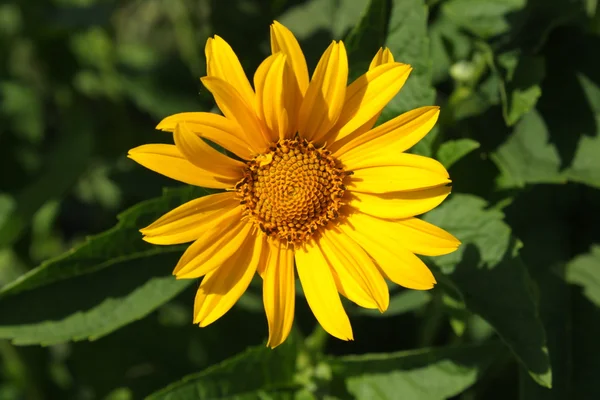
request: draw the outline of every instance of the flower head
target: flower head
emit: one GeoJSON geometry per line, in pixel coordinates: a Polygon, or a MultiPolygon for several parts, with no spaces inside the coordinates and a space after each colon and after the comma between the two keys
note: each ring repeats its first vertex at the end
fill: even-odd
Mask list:
{"type": "Polygon", "coordinates": [[[178,279],[203,278],[196,296],[193,321],[204,327],[221,317],[235,304],[257,272],[263,278],[263,299],[269,327],[269,347],[277,346],[285,340],[293,326],[296,270],[306,298],[318,322],[333,336],[350,341],[354,336],[339,293],[360,306],[386,311],[390,299],[385,278],[409,289],[430,290],[436,282],[431,272],[415,254],[433,256],[451,253],[461,244],[449,233],[415,217],[439,205],[450,194],[450,179],[444,167],[432,159],[404,152],[426,135],[437,121],[439,107],[423,107],[405,113],[373,129],[381,110],[400,91],[412,68],[395,60],[388,49],[379,49],[366,73],[347,86],[348,64],[344,43],[335,41],[325,50],[310,80],[307,65],[297,40],[287,28],[276,22],[271,27],[271,55],[258,67],[251,86],[232,48],[217,35],[206,43],[207,75],[200,80],[213,95],[223,115],[195,111],[167,116],[156,128],[172,132],[175,144],[148,144],[130,150],[129,157],[151,170],[182,182],[226,191],[193,200],[173,210],[142,230],[146,242],[164,245],[192,242],[173,271],[178,279]],[[216,143],[232,153],[232,157],[216,151],[207,141],[216,143]]]}

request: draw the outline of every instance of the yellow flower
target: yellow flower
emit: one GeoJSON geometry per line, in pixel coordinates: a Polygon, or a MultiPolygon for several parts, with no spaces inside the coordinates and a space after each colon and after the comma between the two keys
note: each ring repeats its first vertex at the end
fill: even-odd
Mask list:
{"type": "Polygon", "coordinates": [[[204,328],[225,314],[243,294],[257,271],[263,280],[263,299],[269,327],[268,347],[282,344],[291,330],[295,305],[295,269],[299,277],[307,301],[320,325],[333,336],[345,340],[353,340],[352,330],[338,293],[362,307],[386,311],[390,299],[385,278],[403,287],[419,290],[431,289],[436,282],[428,267],[414,254],[433,256],[447,254],[457,249],[460,242],[444,230],[414,217],[439,205],[451,191],[449,176],[443,165],[432,159],[404,152],[428,133],[437,121],[439,107],[415,108],[373,129],[380,112],[402,87],[412,67],[395,61],[389,49],[380,49],[366,73],[347,86],[348,64],[344,43],[333,41],[323,54],[310,80],[305,58],[293,33],[276,21],[271,27],[271,54],[255,71],[253,89],[231,47],[217,35],[206,43],[207,75],[200,80],[213,95],[223,115],[201,112],[180,113],[165,118],[156,129],[173,132],[175,145],[150,144],[131,149],[129,157],[151,170],[187,184],[226,190],[185,203],[142,230],[146,242],[163,245],[192,242],[173,271],[178,279],[203,278],[195,299],[194,322],[204,328]],[[206,141],[214,142],[236,156],[232,158],[215,150],[206,141]]]}

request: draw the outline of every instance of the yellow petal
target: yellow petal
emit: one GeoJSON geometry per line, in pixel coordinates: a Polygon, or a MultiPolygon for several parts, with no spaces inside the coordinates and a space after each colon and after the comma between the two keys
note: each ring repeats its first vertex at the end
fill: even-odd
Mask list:
{"type": "Polygon", "coordinates": [[[439,187],[415,191],[393,192],[381,194],[371,194],[356,192],[347,192],[346,204],[362,212],[376,217],[388,219],[402,219],[411,217],[422,214],[431,210],[439,205],[450,193],[452,188],[449,186],[437,186],[439,187]]]}
{"type": "Polygon", "coordinates": [[[217,268],[232,256],[237,251],[251,231],[252,225],[241,219],[243,209],[241,206],[228,213],[227,217],[206,225],[206,232],[191,245],[189,246],[180,259],[173,273],[179,279],[187,279],[200,277],[217,268]]]}
{"type": "Polygon", "coordinates": [[[238,59],[235,53],[226,41],[216,35],[214,38],[209,38],[206,43],[205,52],[207,60],[207,75],[213,77],[219,78],[228,82],[237,89],[241,97],[249,107],[254,107],[254,92],[238,59]]]}
{"type": "Polygon", "coordinates": [[[350,191],[379,194],[392,192],[421,190],[449,184],[451,182],[447,176],[424,168],[412,166],[385,166],[381,167],[376,167],[364,168],[355,170],[347,186],[350,191]]]}
{"type": "Polygon", "coordinates": [[[396,150],[388,148],[382,148],[379,152],[365,153],[357,152],[353,151],[342,155],[339,160],[343,162],[345,170],[350,171],[356,171],[360,169],[378,167],[403,166],[407,166],[424,169],[438,174],[445,177],[449,176],[447,171],[443,165],[434,159],[414,154],[398,152],[396,150]]]}
{"type": "Polygon", "coordinates": [[[229,119],[236,122],[245,135],[245,141],[252,146],[252,150],[256,153],[263,153],[268,147],[270,141],[263,125],[256,115],[253,107],[248,106],[243,100],[236,88],[226,81],[219,78],[211,77],[204,77],[200,79],[204,85],[213,95],[217,104],[225,116],[229,119]]]}
{"type": "MultiPolygon", "coordinates": [[[[353,139],[349,141],[343,140],[333,144],[328,148],[334,153],[334,157],[339,157],[343,154],[353,152],[361,152],[372,154],[387,148],[398,152],[402,152],[410,148],[420,140],[432,129],[436,122],[439,115],[439,107],[433,106],[428,106],[409,111],[361,135],[355,137],[352,134],[353,139]]],[[[350,153],[348,157],[354,156],[350,153]]]]}
{"type": "MultiPolygon", "coordinates": [[[[334,149],[341,147],[344,143],[349,141],[372,129],[376,123],[381,113],[379,112],[372,117],[366,122],[349,134],[342,139],[338,139],[333,148],[334,149]]],[[[392,54],[388,48],[380,48],[379,50],[373,59],[368,69],[371,70],[381,65],[394,62],[394,58],[392,54]]]]}
{"type": "Polygon", "coordinates": [[[284,78],[286,55],[279,53],[269,57],[263,61],[256,71],[254,78],[254,82],[256,90],[257,104],[257,112],[264,122],[268,129],[271,141],[275,142],[279,139],[287,136],[287,118],[285,109],[284,78]]]}
{"type": "Polygon", "coordinates": [[[429,256],[436,256],[448,254],[454,252],[461,244],[459,240],[446,231],[432,224],[417,218],[410,218],[408,219],[396,221],[395,229],[397,230],[396,236],[403,238],[403,246],[414,253],[429,256]]]}
{"type": "Polygon", "coordinates": [[[326,229],[319,240],[319,247],[335,273],[333,275],[339,292],[347,298],[362,307],[369,308],[377,308],[382,312],[386,310],[389,304],[389,294],[387,285],[381,274],[371,259],[359,245],[344,234],[335,229],[326,229]]]}
{"type": "Polygon", "coordinates": [[[174,140],[175,144],[180,151],[191,163],[204,170],[212,172],[219,175],[230,177],[238,181],[242,178],[245,164],[229,157],[218,151],[209,145],[202,139],[192,133],[185,123],[177,125],[174,134],[174,140]]]}
{"type": "Polygon", "coordinates": [[[187,184],[204,187],[223,189],[228,188],[232,188],[239,179],[228,176],[218,175],[208,171],[198,168],[187,160],[180,152],[175,145],[159,144],[148,144],[131,149],[128,154],[128,157],[145,167],[160,174],[187,184]]]}
{"type": "Polygon", "coordinates": [[[279,244],[270,245],[268,261],[263,276],[263,300],[269,328],[269,337],[267,346],[273,348],[283,343],[290,333],[294,317],[295,299],[294,250],[286,246],[279,244]]]}
{"type": "Polygon", "coordinates": [[[390,48],[384,47],[386,48],[380,48],[372,60],[370,64],[369,69],[373,69],[378,66],[381,65],[388,63],[392,63],[395,61],[393,55],[389,49],[390,48]]]}
{"type": "Polygon", "coordinates": [[[324,257],[319,248],[313,243],[307,243],[304,248],[297,249],[295,254],[296,266],[298,273],[306,299],[317,320],[326,331],[333,336],[343,340],[353,340],[352,329],[347,315],[343,307],[337,291],[336,285],[327,261],[324,257]]]}
{"type": "Polygon", "coordinates": [[[298,116],[303,99],[309,84],[309,79],[308,70],[305,58],[297,41],[293,34],[285,27],[276,21],[271,26],[271,45],[272,55],[280,52],[286,55],[286,70],[284,74],[286,114],[288,119],[288,129],[286,137],[290,139],[297,130],[298,116]]]}
{"type": "Polygon", "coordinates": [[[300,136],[317,143],[327,134],[337,121],[343,107],[348,75],[348,62],[345,48],[342,42],[333,42],[322,56],[314,72],[299,112],[298,131],[300,136]]]}
{"type": "Polygon", "coordinates": [[[391,246],[394,242],[399,247],[406,249],[413,253],[431,256],[437,256],[447,254],[454,251],[459,247],[460,243],[456,238],[437,226],[416,218],[411,218],[403,220],[395,221],[384,220],[360,213],[353,213],[349,219],[350,223],[356,230],[362,234],[366,232],[383,232],[374,240],[379,242],[383,245],[387,244],[391,246]]]}
{"type": "Polygon", "coordinates": [[[287,62],[291,67],[294,76],[301,94],[304,95],[309,85],[309,75],[306,60],[298,42],[291,31],[277,21],[274,21],[270,28],[271,49],[273,54],[280,52],[287,56],[287,62]]]}
{"type": "Polygon", "coordinates": [[[207,274],[202,281],[196,295],[194,307],[194,322],[201,327],[205,327],[218,319],[231,309],[248,287],[255,273],[263,251],[263,242],[253,235],[249,235],[235,254],[218,268],[207,274]]]}
{"type": "MultiPolygon", "coordinates": [[[[348,219],[348,223],[338,226],[341,230],[359,244],[373,259],[384,275],[393,282],[404,287],[417,290],[427,290],[432,288],[436,282],[434,276],[424,263],[414,254],[402,246],[402,238],[393,237],[394,230],[385,224],[377,224],[378,230],[374,231],[370,225],[360,218],[361,213],[354,213],[348,219]]],[[[387,222],[388,225],[394,222],[387,222]]]]}
{"type": "Polygon", "coordinates": [[[379,114],[387,104],[399,91],[406,81],[412,69],[409,65],[400,63],[386,63],[369,70],[347,87],[343,109],[332,135],[328,135],[328,140],[333,142],[342,139],[350,134],[379,114]]]}
{"type": "Polygon", "coordinates": [[[218,114],[203,112],[188,112],[171,115],[165,118],[159,123],[156,129],[173,132],[178,123],[186,123],[190,130],[195,134],[201,137],[209,140],[219,145],[244,159],[249,160],[255,155],[251,150],[251,146],[247,142],[244,133],[236,123],[218,114]]]}
{"type": "Polygon", "coordinates": [[[180,206],[169,212],[147,227],[140,230],[144,236],[144,240],[150,243],[163,245],[167,245],[185,243],[196,240],[200,237],[207,231],[207,227],[217,224],[228,218],[233,218],[240,213],[236,209],[240,203],[235,193],[227,192],[202,197],[188,202],[180,206]]]}

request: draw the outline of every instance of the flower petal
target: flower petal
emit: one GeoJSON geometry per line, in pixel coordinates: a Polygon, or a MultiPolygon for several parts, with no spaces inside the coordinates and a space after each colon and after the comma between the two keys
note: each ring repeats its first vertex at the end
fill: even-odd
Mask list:
{"type": "Polygon", "coordinates": [[[269,246],[269,255],[265,270],[263,274],[263,300],[269,328],[269,337],[267,346],[273,348],[283,343],[290,333],[294,317],[295,301],[294,250],[278,243],[269,246]]]}
{"type": "MultiPolygon", "coordinates": [[[[356,230],[360,232],[385,232],[386,237],[382,239],[382,242],[389,241],[416,254],[432,256],[436,256],[448,254],[456,250],[460,244],[456,238],[444,230],[436,226],[417,218],[409,218],[404,220],[392,221],[384,220],[360,213],[353,213],[349,220],[356,230]]],[[[376,240],[380,240],[379,236],[376,240]]]]}
{"type": "Polygon", "coordinates": [[[232,188],[239,179],[228,176],[218,175],[208,171],[198,168],[187,160],[180,152],[175,145],[159,144],[148,144],[131,149],[128,154],[128,157],[145,167],[153,171],[181,182],[196,186],[223,189],[232,188]]]}
{"type": "Polygon", "coordinates": [[[321,58],[314,72],[299,112],[298,131],[302,137],[317,143],[325,136],[336,123],[343,107],[348,75],[348,63],[346,51],[342,42],[332,42],[321,58]]]}
{"type": "Polygon", "coordinates": [[[212,172],[223,176],[227,176],[238,181],[243,177],[243,172],[245,164],[237,160],[231,158],[218,151],[209,145],[202,139],[192,133],[185,123],[177,125],[174,134],[174,140],[175,144],[180,151],[191,163],[204,170],[212,172]]]}
{"type": "Polygon", "coordinates": [[[392,192],[421,190],[449,184],[451,182],[448,178],[447,174],[442,174],[438,171],[432,171],[421,166],[407,165],[401,166],[388,166],[363,168],[354,170],[347,185],[348,189],[353,192],[372,193],[379,194],[392,192]]]}
{"type": "Polygon", "coordinates": [[[346,235],[335,229],[325,229],[319,241],[319,247],[335,273],[334,278],[338,291],[347,298],[362,307],[369,308],[376,308],[383,312],[387,309],[389,302],[389,294],[387,285],[380,272],[366,252],[355,242],[346,235]]]}
{"type": "Polygon", "coordinates": [[[448,232],[432,224],[417,218],[410,218],[408,219],[396,221],[397,236],[403,238],[403,245],[409,250],[416,254],[431,256],[436,256],[448,254],[454,252],[460,246],[461,242],[448,232]]]}
{"type": "Polygon", "coordinates": [[[288,124],[285,101],[286,103],[286,99],[284,91],[284,77],[286,57],[283,53],[279,53],[268,57],[263,61],[257,70],[254,77],[254,81],[257,97],[257,112],[264,122],[269,131],[271,141],[275,142],[279,139],[287,136],[288,124]]]}
{"type": "Polygon", "coordinates": [[[205,52],[207,60],[207,75],[213,77],[219,78],[232,84],[237,90],[242,98],[248,106],[253,107],[255,99],[254,92],[241,65],[237,56],[228,43],[216,34],[214,38],[209,38],[206,43],[205,52]]]}
{"type": "Polygon", "coordinates": [[[363,213],[376,217],[388,219],[402,219],[411,217],[422,214],[431,210],[439,205],[450,193],[452,189],[451,186],[440,186],[416,191],[393,192],[381,194],[371,194],[356,192],[347,192],[346,204],[358,210],[363,213]]]}
{"type": "Polygon", "coordinates": [[[318,246],[313,243],[307,243],[304,248],[297,249],[295,254],[296,266],[298,273],[306,299],[317,320],[326,331],[333,336],[343,340],[353,340],[352,329],[347,315],[342,305],[331,270],[327,261],[318,246]]]}
{"type": "Polygon", "coordinates": [[[250,233],[252,225],[241,219],[244,208],[240,206],[227,213],[226,217],[216,220],[205,226],[206,232],[191,245],[189,246],[180,259],[173,273],[179,279],[187,279],[200,277],[217,268],[230,258],[234,253],[238,251],[244,240],[250,233]]]}
{"type": "Polygon", "coordinates": [[[231,214],[237,215],[239,211],[234,209],[239,206],[239,200],[234,192],[225,192],[206,196],[190,201],[172,210],[164,215],[147,227],[140,230],[144,236],[144,240],[150,243],[162,245],[178,244],[193,241],[202,236],[207,230],[207,228],[215,224],[220,224],[224,220],[232,217],[231,214]]]}
{"type": "Polygon", "coordinates": [[[400,166],[406,166],[424,169],[448,178],[449,174],[443,165],[435,159],[415,154],[398,152],[393,149],[381,149],[378,153],[362,154],[358,152],[353,152],[349,155],[345,154],[338,159],[343,162],[345,169],[349,171],[355,171],[366,168],[400,166]]]}
{"type": "Polygon", "coordinates": [[[378,66],[381,65],[388,63],[392,63],[395,61],[393,55],[389,49],[390,48],[384,47],[386,48],[380,48],[372,60],[370,64],[369,69],[373,69],[378,66]]]}
{"type": "Polygon", "coordinates": [[[357,79],[347,87],[343,108],[332,135],[328,135],[327,140],[333,142],[342,139],[355,131],[374,117],[379,115],[388,102],[398,93],[406,81],[412,69],[409,65],[400,63],[386,63],[371,69],[357,79]]]}
{"type": "Polygon", "coordinates": [[[297,130],[298,116],[301,105],[309,84],[309,78],[307,64],[303,53],[294,35],[285,27],[276,21],[270,27],[271,39],[271,49],[273,54],[280,52],[286,55],[286,70],[284,74],[286,105],[286,112],[288,119],[288,131],[286,137],[290,139],[297,130]]]}
{"type": "Polygon", "coordinates": [[[236,253],[218,268],[209,273],[204,277],[195,297],[194,312],[194,322],[201,327],[205,327],[218,319],[231,309],[248,287],[255,273],[263,252],[263,241],[254,235],[249,235],[236,253]]]}
{"type": "Polygon", "coordinates": [[[343,154],[348,153],[347,157],[354,157],[356,152],[367,154],[372,154],[387,148],[398,152],[402,152],[410,148],[419,141],[432,129],[436,122],[439,115],[439,107],[435,106],[428,106],[415,109],[407,112],[347,142],[341,141],[334,144],[328,148],[334,152],[334,157],[339,157],[343,154]]]}
{"type": "Polygon", "coordinates": [[[407,288],[418,290],[427,290],[433,288],[436,281],[432,273],[419,258],[399,243],[400,238],[394,236],[393,222],[377,224],[379,230],[373,231],[371,225],[365,222],[360,213],[355,213],[348,216],[348,223],[338,226],[341,230],[359,244],[374,260],[376,264],[387,278],[397,284],[407,288]],[[378,233],[374,237],[374,232],[378,233]]]}
{"type": "Polygon", "coordinates": [[[245,142],[252,146],[252,150],[256,153],[263,153],[269,145],[270,141],[263,125],[256,115],[254,110],[254,106],[250,107],[246,103],[242,98],[236,88],[226,81],[222,79],[214,77],[204,77],[200,79],[204,85],[213,95],[217,104],[225,116],[229,119],[236,122],[245,135],[245,142]]]}
{"type": "Polygon", "coordinates": [[[290,30],[275,20],[270,27],[270,37],[272,54],[275,54],[279,52],[284,53],[287,57],[287,62],[291,67],[301,95],[305,94],[309,85],[309,75],[306,60],[298,42],[290,30]]]}
{"type": "Polygon", "coordinates": [[[204,112],[187,112],[172,115],[165,118],[159,123],[156,129],[173,132],[178,123],[186,123],[191,131],[195,134],[201,137],[209,140],[219,145],[244,159],[249,160],[255,155],[252,151],[250,145],[245,142],[245,136],[243,132],[237,124],[221,115],[204,112]]]}
{"type": "MultiPolygon", "coordinates": [[[[334,150],[340,147],[344,144],[370,130],[371,130],[376,123],[381,113],[381,111],[372,117],[366,122],[357,128],[351,133],[346,136],[342,139],[338,139],[333,145],[329,145],[330,150],[334,150]]],[[[373,59],[368,69],[371,70],[381,65],[394,62],[394,58],[391,52],[388,48],[380,48],[379,50],[373,59]]]]}

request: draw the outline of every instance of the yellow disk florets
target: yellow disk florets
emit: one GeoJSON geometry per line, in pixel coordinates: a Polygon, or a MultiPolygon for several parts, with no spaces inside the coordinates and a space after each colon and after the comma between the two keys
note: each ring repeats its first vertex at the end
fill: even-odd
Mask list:
{"type": "Polygon", "coordinates": [[[317,148],[311,143],[303,139],[285,139],[272,146],[267,153],[258,156],[248,162],[244,178],[236,185],[242,203],[246,208],[246,214],[257,227],[268,235],[288,243],[298,245],[310,238],[319,228],[338,217],[338,212],[345,189],[343,179],[348,173],[343,170],[327,150],[317,148]]]}

